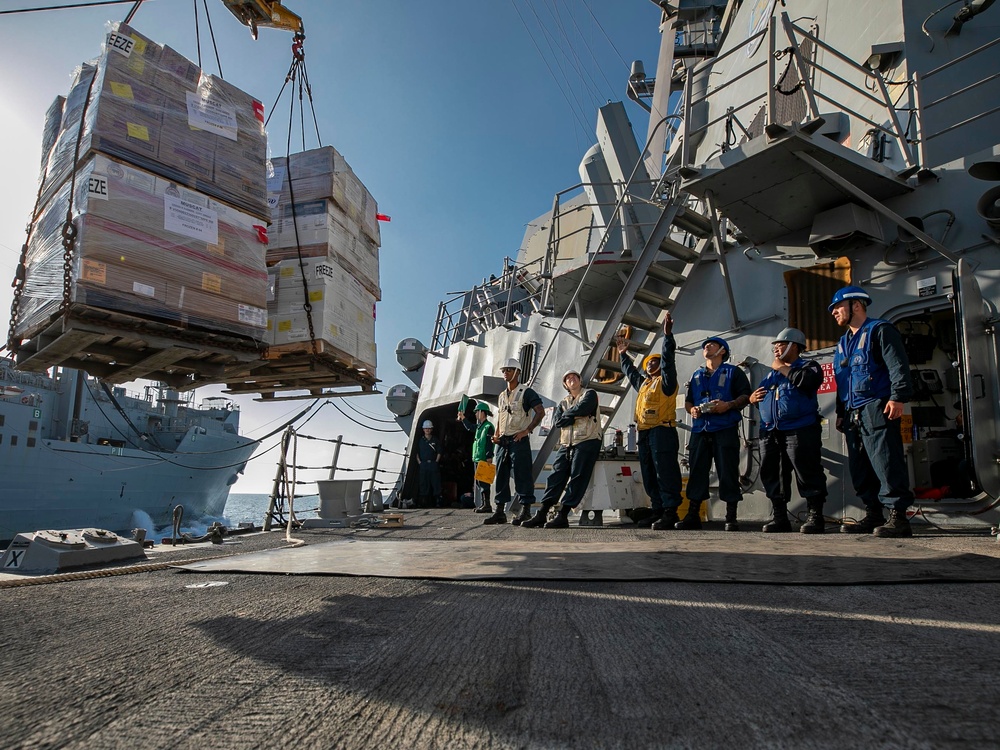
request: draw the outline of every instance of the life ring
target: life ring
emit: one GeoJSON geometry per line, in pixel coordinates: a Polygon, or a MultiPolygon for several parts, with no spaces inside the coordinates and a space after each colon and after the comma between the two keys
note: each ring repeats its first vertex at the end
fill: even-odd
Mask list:
{"type": "Polygon", "coordinates": [[[30,400],[31,400],[30,396],[24,395],[26,396],[22,396],[20,400],[21,404],[29,404],[30,400]]]}

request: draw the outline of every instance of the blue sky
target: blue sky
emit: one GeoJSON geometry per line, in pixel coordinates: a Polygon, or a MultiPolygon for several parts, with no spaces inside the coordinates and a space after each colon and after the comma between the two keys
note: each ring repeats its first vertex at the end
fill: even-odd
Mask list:
{"type": "MultiPolygon", "coordinates": [[[[553,194],[578,182],[577,165],[592,142],[597,107],[609,100],[623,100],[630,61],[642,58],[650,75],[656,70],[659,9],[648,0],[288,0],[284,5],[304,18],[306,59],[322,141],[339,149],[392,221],[382,225],[381,288],[376,331],[381,390],[406,381],[394,359],[400,339],[413,335],[428,344],[438,303],[449,292],[468,288],[499,269],[504,255],[515,256],[527,223],[551,208],[553,194]],[[539,29],[539,18],[550,26],[548,36],[539,29]]],[[[3,124],[5,174],[0,192],[0,275],[11,280],[35,195],[43,114],[56,95],[66,94],[74,66],[98,55],[108,21],[123,19],[132,5],[0,15],[0,120],[3,124]]],[[[262,28],[258,42],[215,0],[207,0],[225,78],[260,99],[270,111],[289,67],[291,34],[262,28]]],[[[132,22],[137,31],[198,61],[191,0],[146,0],[132,22]]],[[[406,436],[361,429],[328,406],[306,431],[403,451],[406,436]]],[[[241,396],[243,432],[258,438],[305,405],[299,401],[265,405],[241,396]]],[[[235,492],[269,492],[274,472],[274,451],[251,463],[235,492]]],[[[286,90],[268,126],[271,156],[285,154],[289,99],[286,90]]],[[[383,421],[390,418],[381,395],[350,399],[350,406],[383,421]]],[[[201,0],[202,68],[218,74],[201,0]]],[[[59,5],[61,0],[5,0],[0,9],[59,5]]],[[[349,466],[370,466],[370,452],[342,453],[349,466]]],[[[628,102],[636,132],[645,135],[646,113],[628,102]]],[[[342,407],[358,421],[383,429],[393,427],[342,407]]],[[[10,287],[0,283],[0,306],[9,311],[10,287]]],[[[310,126],[305,147],[318,146],[310,126]]],[[[327,459],[329,447],[312,447],[327,459]]],[[[198,396],[214,395],[219,389],[205,389],[198,396]]],[[[291,149],[302,147],[297,134],[291,149]]]]}

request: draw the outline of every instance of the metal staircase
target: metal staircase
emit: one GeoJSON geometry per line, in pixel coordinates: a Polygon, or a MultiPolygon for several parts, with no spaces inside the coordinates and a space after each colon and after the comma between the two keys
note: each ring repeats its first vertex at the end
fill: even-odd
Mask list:
{"type": "MultiPolygon", "coordinates": [[[[685,284],[707,248],[713,245],[721,251],[724,240],[718,216],[699,213],[691,207],[692,196],[675,189],[671,198],[664,206],[632,268],[581,370],[582,381],[600,394],[601,430],[608,426],[624,403],[631,403],[631,387],[624,377],[611,384],[603,384],[592,381],[599,369],[621,372],[620,363],[605,356],[621,326],[630,326],[634,332],[629,341],[629,353],[644,354],[650,350],[662,328],[664,312],[673,306],[685,284]],[[680,236],[686,241],[678,241],[674,236],[680,236]]],[[[535,456],[533,476],[540,479],[551,453],[558,441],[559,429],[552,429],[535,456]]]]}

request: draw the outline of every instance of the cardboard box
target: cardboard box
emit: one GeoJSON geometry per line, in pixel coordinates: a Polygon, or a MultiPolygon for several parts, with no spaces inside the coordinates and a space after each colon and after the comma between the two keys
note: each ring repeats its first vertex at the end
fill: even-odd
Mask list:
{"type": "Polygon", "coordinates": [[[268,317],[273,329],[274,345],[309,342],[309,321],[303,306],[307,296],[310,303],[313,326],[316,338],[323,340],[352,360],[352,364],[364,367],[374,376],[376,367],[375,344],[375,299],[351,274],[326,258],[307,259],[300,265],[297,260],[284,261],[277,266],[277,299],[268,305],[268,317]],[[304,271],[307,283],[304,289],[302,277],[304,271]]]}
{"type": "MultiPolygon", "coordinates": [[[[153,174],[98,154],[78,169],[73,219],[78,231],[72,282],[85,295],[76,299],[95,306],[181,321],[214,330],[261,338],[265,328],[268,281],[258,220],[214,199],[153,174]],[[155,314],[151,300],[158,302],[155,314]]],[[[28,273],[19,331],[22,335],[57,309],[64,288],[61,231],[69,200],[69,183],[65,183],[55,199],[45,204],[29,244],[28,273]]]]}

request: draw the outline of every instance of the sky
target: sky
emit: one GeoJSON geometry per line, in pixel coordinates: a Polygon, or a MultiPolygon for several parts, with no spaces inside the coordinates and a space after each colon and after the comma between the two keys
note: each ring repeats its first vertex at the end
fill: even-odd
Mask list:
{"type": "MultiPolygon", "coordinates": [[[[503,256],[515,257],[528,223],[550,209],[555,193],[578,183],[578,164],[595,139],[596,108],[611,100],[624,100],[637,134],[645,135],[646,113],[624,97],[631,60],[642,59],[650,76],[655,71],[660,11],[651,0],[284,0],[284,6],[304,18],[307,68],[321,140],[308,127],[304,148],[330,144],[340,151],[392,221],[382,224],[381,290],[376,327],[379,391],[408,381],[394,358],[398,341],[411,336],[429,345],[439,301],[501,270],[503,256]]],[[[36,192],[43,116],[56,95],[66,95],[75,66],[98,55],[110,21],[123,20],[132,4],[0,15],[0,105],[5,177],[0,183],[0,275],[12,280],[36,192]]],[[[270,114],[291,62],[291,33],[261,28],[258,41],[216,0],[206,0],[224,78],[262,101],[270,114]]],[[[335,400],[300,432],[403,453],[407,437],[395,428],[382,394],[335,400]]],[[[199,8],[202,69],[219,74],[205,16],[205,0],[145,0],[131,23],[139,32],[198,61],[194,6],[199,8]]],[[[309,402],[289,401],[265,404],[240,395],[241,432],[258,440],[283,424],[309,402]]],[[[276,437],[266,440],[232,491],[239,493],[270,492],[277,460],[276,437]]],[[[286,89],[267,127],[270,156],[285,155],[291,102],[286,89]]],[[[299,465],[328,465],[332,444],[306,440],[300,444],[299,465]]],[[[375,452],[367,448],[344,448],[339,464],[356,469],[371,467],[375,452]]],[[[84,3],[90,0],[3,0],[0,11],[84,3]]],[[[303,148],[300,123],[293,122],[292,152],[303,148]]],[[[10,310],[11,285],[1,283],[0,307],[10,310]]],[[[380,467],[397,470],[402,458],[391,453],[380,467]]],[[[222,386],[198,389],[197,399],[221,394],[222,386]]],[[[299,479],[323,478],[322,474],[303,472],[299,479]]]]}

